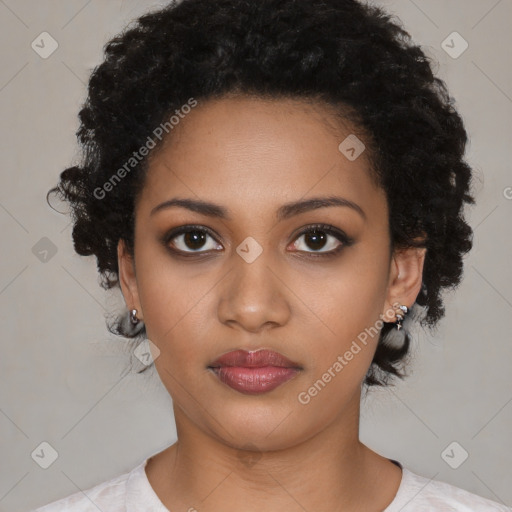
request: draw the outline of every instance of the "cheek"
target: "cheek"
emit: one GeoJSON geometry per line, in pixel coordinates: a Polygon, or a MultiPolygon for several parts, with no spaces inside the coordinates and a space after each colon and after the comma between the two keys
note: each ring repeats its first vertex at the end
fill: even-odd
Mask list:
{"type": "Polygon", "coordinates": [[[201,357],[204,352],[199,343],[209,343],[205,333],[209,333],[207,312],[212,296],[212,288],[216,281],[215,275],[210,277],[198,266],[194,269],[193,264],[177,262],[158,249],[146,250],[140,249],[138,256],[137,284],[148,338],[159,348],[160,353],[155,366],[164,365],[174,372],[185,370],[194,364],[202,363],[202,359],[207,359],[207,354],[201,357]]]}
{"type": "Polygon", "coordinates": [[[141,241],[140,247],[136,253],[136,265],[137,287],[149,339],[154,336],[156,342],[161,342],[165,333],[171,336],[173,327],[183,315],[187,300],[186,298],[187,290],[180,281],[180,274],[172,271],[172,264],[162,255],[160,250],[153,248],[141,241]]]}
{"type": "Polygon", "coordinates": [[[314,313],[323,321],[326,333],[330,333],[339,339],[348,339],[374,324],[382,312],[382,308],[386,297],[388,276],[385,258],[377,258],[364,255],[364,248],[352,253],[326,275],[322,276],[317,275],[311,280],[302,276],[297,282],[301,284],[297,288],[298,295],[306,298],[306,302],[314,313]]]}
{"type": "Polygon", "coordinates": [[[314,418],[312,426],[329,422],[338,414],[345,410],[345,406],[359,389],[373,359],[383,321],[378,318],[381,312],[381,302],[377,297],[381,290],[374,285],[365,284],[359,279],[350,279],[334,281],[324,288],[324,292],[318,299],[316,312],[323,322],[316,322],[317,328],[314,339],[315,350],[310,350],[311,358],[308,365],[308,374],[297,394],[298,402],[309,411],[310,417],[314,418]]]}

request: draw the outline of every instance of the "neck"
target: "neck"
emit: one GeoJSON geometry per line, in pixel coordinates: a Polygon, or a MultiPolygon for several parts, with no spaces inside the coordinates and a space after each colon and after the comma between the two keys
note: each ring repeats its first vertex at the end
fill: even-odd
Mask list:
{"type": "MultiPolygon", "coordinates": [[[[149,481],[162,502],[171,510],[206,510],[210,512],[240,510],[247,512],[266,510],[270,512],[280,510],[294,511],[315,510],[382,510],[391,502],[397,491],[401,475],[400,469],[383,457],[373,452],[359,441],[359,394],[349,408],[319,433],[285,448],[257,450],[256,444],[220,439],[212,433],[199,428],[175,405],[175,413],[178,441],[167,449],[151,458],[146,468],[149,481]]],[[[263,438],[258,445],[265,445],[263,438]]]]}

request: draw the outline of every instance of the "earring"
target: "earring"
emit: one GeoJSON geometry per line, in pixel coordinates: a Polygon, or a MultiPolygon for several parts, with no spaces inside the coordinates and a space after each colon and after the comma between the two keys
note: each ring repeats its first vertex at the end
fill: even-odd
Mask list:
{"type": "Polygon", "coordinates": [[[136,315],[137,314],[137,310],[136,309],[132,309],[130,312],[130,319],[131,323],[135,325],[139,323],[139,320],[136,315]]]}
{"type": "Polygon", "coordinates": [[[396,319],[397,317],[396,324],[397,330],[399,330],[402,328],[402,324],[404,317],[409,311],[409,309],[404,305],[399,305],[398,308],[400,309],[402,313],[398,312],[396,314],[396,319]]]}

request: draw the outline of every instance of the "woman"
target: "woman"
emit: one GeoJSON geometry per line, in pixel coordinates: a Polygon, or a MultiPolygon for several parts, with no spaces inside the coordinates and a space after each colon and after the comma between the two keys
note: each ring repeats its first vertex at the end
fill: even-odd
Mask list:
{"type": "Polygon", "coordinates": [[[470,193],[471,169],[463,159],[467,134],[442,81],[433,75],[429,61],[404,30],[381,9],[350,0],[185,0],[144,16],[106,46],[105,61],[92,73],[78,136],[84,150],[81,165],[65,169],[55,190],[73,206],[75,250],[82,255],[95,255],[105,289],[120,286],[129,314],[110,326],[112,332],[143,342],[138,353],[150,357],[172,399],[179,441],[142,462],[130,472],[38,509],[42,512],[99,510],[117,511],[336,511],[511,510],[504,506],[448,484],[424,478],[359,442],[360,395],[371,387],[405,376],[404,359],[410,349],[409,322],[434,326],[444,314],[442,290],[460,284],[463,257],[472,247],[472,231],[463,218],[464,204],[475,202],[470,193]]]}

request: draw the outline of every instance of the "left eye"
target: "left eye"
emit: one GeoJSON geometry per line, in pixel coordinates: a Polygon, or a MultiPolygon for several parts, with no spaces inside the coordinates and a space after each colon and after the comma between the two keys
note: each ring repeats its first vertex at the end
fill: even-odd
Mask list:
{"type": "Polygon", "coordinates": [[[323,254],[330,254],[338,252],[339,248],[349,244],[350,240],[344,235],[328,227],[318,226],[312,226],[302,233],[296,240],[293,245],[299,251],[323,254]],[[312,251],[307,250],[308,246],[312,251]]]}

